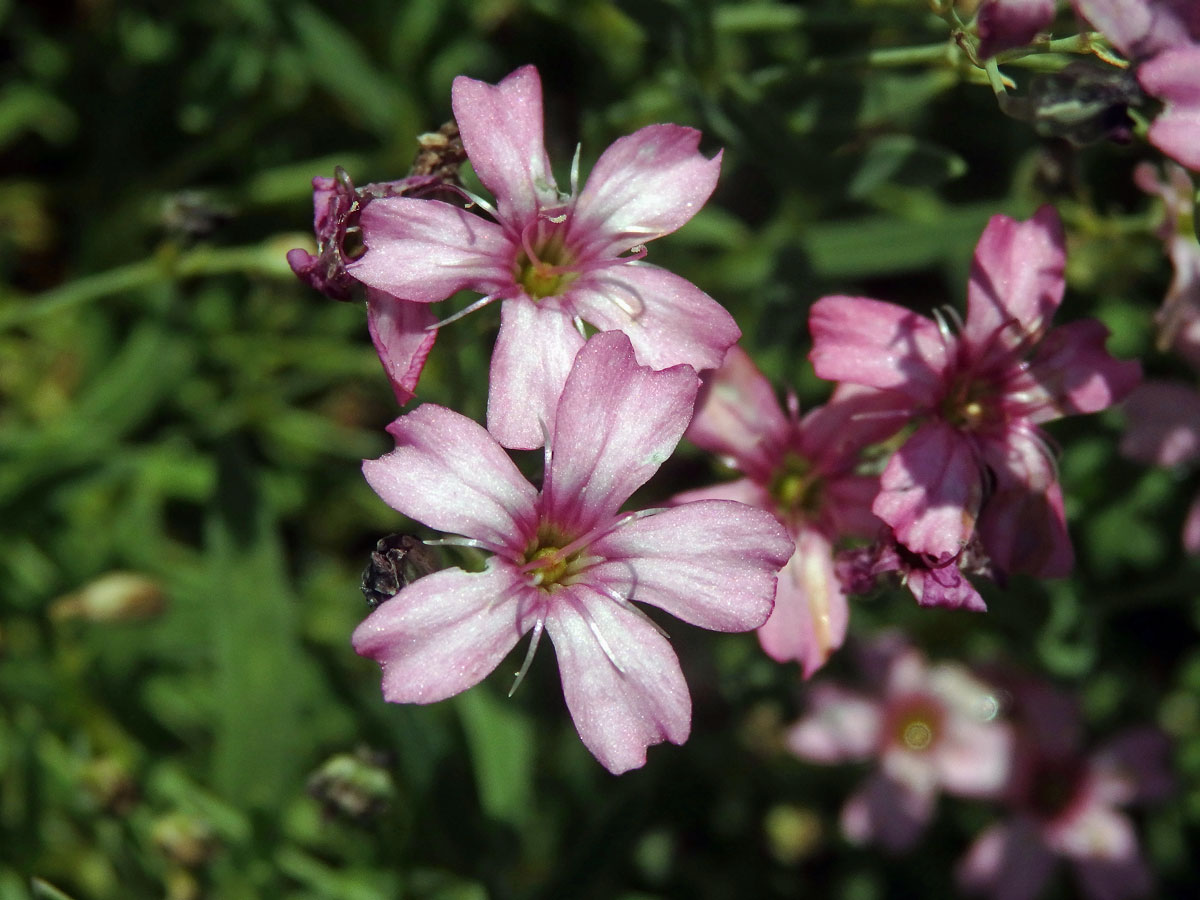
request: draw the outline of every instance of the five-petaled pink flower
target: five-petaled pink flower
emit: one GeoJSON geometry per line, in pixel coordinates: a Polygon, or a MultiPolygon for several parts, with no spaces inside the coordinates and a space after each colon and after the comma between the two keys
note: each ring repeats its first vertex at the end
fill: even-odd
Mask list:
{"type": "Polygon", "coordinates": [[[1012,815],[982,832],[958,866],[958,880],[966,892],[1003,900],[1034,900],[1041,893],[1059,857],[1070,862],[1083,894],[1092,900],[1122,900],[1151,894],[1152,875],[1140,851],[1134,824],[1120,807],[1162,798],[1171,792],[1172,780],[1168,765],[1169,746],[1164,734],[1149,728],[1134,728],[1119,735],[1090,756],[1083,752],[1078,708],[1070,698],[1044,683],[1027,680],[1014,684],[1016,737],[1012,777],[1003,797],[1012,815]]]}
{"type": "Polygon", "coordinates": [[[699,407],[686,436],[699,446],[717,454],[746,477],[729,483],[685,492],[674,499],[679,503],[711,498],[736,500],[774,513],[793,535],[796,549],[780,578],[774,612],[757,634],[766,653],[778,661],[798,660],[809,678],[844,641],[849,617],[847,598],[833,569],[833,542],[845,536],[871,537],[880,525],[869,509],[878,487],[878,478],[854,474],[861,449],[885,436],[869,413],[873,392],[855,388],[843,389],[830,404],[815,408],[801,419],[795,394],[789,394],[787,415],[780,407],[770,384],[741,348],[732,347],[721,368],[708,374],[699,407]]]}
{"type": "Polygon", "coordinates": [[[676,656],[659,629],[632,602],[651,603],[692,624],[719,631],[743,631],[761,626],[771,612],[777,573],[795,549],[784,528],[768,513],[729,501],[703,501],[663,510],[619,515],[618,508],[672,453],[691,417],[699,379],[689,367],[679,366],[656,372],[638,365],[628,338],[616,332],[594,336],[580,352],[567,379],[552,428],[542,489],[539,494],[522,476],[496,440],[477,423],[445,408],[425,404],[389,426],[398,447],[382,458],[363,463],[367,481],[389,505],[432,528],[461,535],[492,554],[484,572],[447,569],[415,581],[371,614],[353,634],[355,650],[382,663],[384,697],[390,701],[429,703],[469,689],[494,669],[527,631],[533,631],[526,666],[544,629],[555,645],[567,705],[584,743],[608,770],[618,773],[644,764],[646,747],[665,739],[680,744],[689,736],[691,702],[676,656]]]}
{"type": "MultiPolygon", "coordinates": [[[[708,295],[680,276],[640,261],[647,242],[677,230],[699,210],[716,186],[721,156],[709,160],[698,152],[699,132],[670,124],[651,125],[616,141],[600,157],[583,189],[577,189],[578,165],[572,167],[570,194],[559,191],[544,148],[541,85],[536,68],[525,66],[494,85],[464,77],[455,79],[451,101],[468,157],[480,181],[493,194],[494,204],[474,198],[490,219],[438,200],[403,197],[375,200],[362,212],[361,225],[367,252],[347,268],[355,279],[410,302],[433,303],[464,289],[484,294],[470,309],[501,299],[501,326],[491,360],[487,427],[502,445],[518,449],[542,446],[542,423],[551,416],[577,351],[584,345],[585,323],[601,331],[626,332],[641,363],[657,369],[685,363],[699,370],[715,367],[741,334],[731,316],[708,295]]],[[[421,346],[395,337],[397,348],[421,346]]],[[[407,360],[390,365],[409,372],[407,360]]]]}
{"type": "Polygon", "coordinates": [[[918,417],[918,427],[887,463],[872,511],[891,526],[899,543],[937,565],[959,555],[977,534],[997,573],[1021,572],[1046,577],[1067,575],[1074,563],[1053,456],[1038,425],[1064,415],[1100,411],[1123,397],[1141,377],[1138,363],[1114,360],[1104,349],[1107,328],[1090,318],[1049,330],[1049,323],[1063,296],[1064,245],[1061,225],[1053,208],[1045,207],[1026,223],[995,215],[977,245],[968,288],[968,314],[959,334],[902,306],[865,298],[838,296],[821,298],[812,308],[810,322],[814,343],[811,358],[818,376],[890,391],[901,417],[918,417]]]}
{"type": "Polygon", "coordinates": [[[921,654],[893,632],[880,637],[866,650],[864,672],[873,689],[869,696],[831,683],[816,683],[810,692],[808,714],[792,727],[786,740],[790,749],[805,761],[828,764],[878,759],[878,769],[844,805],[841,821],[843,833],[856,842],[876,842],[894,853],[911,849],[932,817],[940,790],[965,797],[996,797],[1008,782],[1013,737],[1007,724],[995,718],[1000,706],[993,690],[958,665],[945,663],[930,666],[921,654]]]}

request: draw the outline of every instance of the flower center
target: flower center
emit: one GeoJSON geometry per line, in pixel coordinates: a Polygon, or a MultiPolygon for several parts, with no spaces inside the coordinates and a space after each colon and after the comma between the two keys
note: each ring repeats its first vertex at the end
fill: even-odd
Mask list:
{"type": "Polygon", "coordinates": [[[569,566],[569,560],[562,555],[561,547],[540,547],[530,557],[527,564],[529,572],[539,586],[545,589],[559,583],[561,578],[566,574],[569,566]]]}
{"type": "Polygon", "coordinates": [[[513,277],[531,299],[537,300],[562,294],[571,283],[578,278],[579,272],[572,269],[575,259],[574,255],[564,244],[562,230],[557,223],[542,219],[528,226],[522,236],[522,248],[516,255],[513,265],[513,277]]]}
{"type": "Polygon", "coordinates": [[[990,425],[1003,421],[1003,415],[997,404],[996,390],[988,383],[968,375],[956,378],[942,403],[941,410],[942,416],[946,422],[960,429],[968,431],[980,431],[990,425]]]}
{"type": "Polygon", "coordinates": [[[774,473],[768,488],[770,494],[780,514],[788,518],[795,517],[800,518],[817,513],[821,505],[822,481],[813,471],[811,463],[806,459],[793,452],[789,452],[774,473]]]}
{"type": "Polygon", "coordinates": [[[902,702],[892,718],[891,739],[898,746],[915,753],[922,753],[931,749],[936,743],[939,737],[942,725],[943,713],[939,705],[927,697],[912,697],[902,702]]]}

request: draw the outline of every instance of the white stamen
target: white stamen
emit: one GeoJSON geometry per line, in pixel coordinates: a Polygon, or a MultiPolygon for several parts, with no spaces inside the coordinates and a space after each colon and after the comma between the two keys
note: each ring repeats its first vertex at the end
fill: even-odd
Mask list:
{"type": "Polygon", "coordinates": [[[499,218],[497,211],[490,203],[474,193],[464,188],[460,188],[465,196],[473,203],[494,217],[499,218]]]}
{"type": "Polygon", "coordinates": [[[544,628],[544,619],[539,618],[533,628],[529,646],[522,664],[508,693],[508,697],[512,697],[524,678],[532,662],[544,628]]]}
{"type": "Polygon", "coordinates": [[[487,305],[500,298],[496,295],[487,295],[470,304],[465,308],[434,324],[426,327],[426,331],[436,330],[450,323],[454,322],[487,305]]]}
{"type": "Polygon", "coordinates": [[[573,319],[576,328],[578,332],[586,341],[588,336],[586,331],[586,327],[584,322],[580,316],[576,314],[573,319]]]}
{"type": "Polygon", "coordinates": [[[571,195],[576,195],[578,192],[580,163],[582,143],[577,143],[570,170],[570,187],[571,195]]]}
{"type": "Polygon", "coordinates": [[[615,602],[624,609],[634,614],[650,625],[665,639],[670,640],[669,636],[664,629],[641,609],[635,605],[628,599],[606,585],[589,585],[615,602]]]}
{"type": "Polygon", "coordinates": [[[608,659],[615,669],[623,675],[627,673],[617,660],[612,650],[603,636],[592,618],[585,613],[588,626],[590,630],[608,659]]]}
{"type": "Polygon", "coordinates": [[[457,536],[452,536],[439,539],[432,539],[421,541],[428,546],[457,546],[496,552],[494,547],[480,540],[457,536]]]}

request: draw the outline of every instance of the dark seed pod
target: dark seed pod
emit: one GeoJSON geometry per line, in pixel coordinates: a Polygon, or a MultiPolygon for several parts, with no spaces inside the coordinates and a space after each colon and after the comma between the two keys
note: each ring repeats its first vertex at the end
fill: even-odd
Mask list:
{"type": "Polygon", "coordinates": [[[421,540],[411,535],[396,533],[380,539],[362,576],[361,590],[371,610],[393,597],[404,587],[418,579],[435,571],[437,567],[434,555],[421,540]]]}

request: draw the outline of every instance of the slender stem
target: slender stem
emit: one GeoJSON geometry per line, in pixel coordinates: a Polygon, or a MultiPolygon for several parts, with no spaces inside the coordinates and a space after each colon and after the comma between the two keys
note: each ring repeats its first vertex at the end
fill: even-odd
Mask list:
{"type": "Polygon", "coordinates": [[[62,312],[97,299],[163,282],[193,277],[237,273],[263,275],[275,277],[291,277],[291,271],[286,262],[284,242],[290,246],[293,242],[268,241],[262,244],[227,248],[201,247],[178,254],[168,247],[155,256],[89,276],[82,277],[32,297],[18,299],[7,296],[8,307],[0,310],[0,329],[20,324],[48,315],[62,312]]]}

